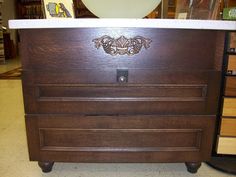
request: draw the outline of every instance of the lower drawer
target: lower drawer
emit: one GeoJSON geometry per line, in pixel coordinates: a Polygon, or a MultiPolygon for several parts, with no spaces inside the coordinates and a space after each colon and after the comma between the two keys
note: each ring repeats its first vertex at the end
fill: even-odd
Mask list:
{"type": "Polygon", "coordinates": [[[212,145],[213,135],[215,123],[215,117],[213,116],[136,116],[60,116],[51,115],[49,116],[43,115],[31,115],[26,117],[28,142],[31,160],[52,161],[92,162],[177,162],[200,161],[207,160],[210,156],[212,145]]]}
{"type": "Polygon", "coordinates": [[[218,137],[218,141],[217,152],[219,154],[223,154],[236,155],[236,138],[230,137],[220,137],[222,136],[218,137]]]}
{"type": "Polygon", "coordinates": [[[221,125],[220,135],[223,136],[235,136],[236,138],[236,118],[222,118],[221,125]]]}

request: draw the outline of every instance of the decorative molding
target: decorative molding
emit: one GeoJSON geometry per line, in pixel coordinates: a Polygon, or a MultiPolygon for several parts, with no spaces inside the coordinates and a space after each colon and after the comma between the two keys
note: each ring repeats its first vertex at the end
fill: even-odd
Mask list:
{"type": "Polygon", "coordinates": [[[145,38],[141,36],[137,36],[133,38],[129,38],[129,39],[122,35],[122,36],[116,39],[106,35],[103,36],[92,40],[95,44],[95,47],[98,49],[102,46],[105,52],[113,56],[120,55],[126,55],[131,56],[139,53],[143,47],[146,49],[147,49],[150,47],[150,43],[153,41],[151,39],[145,38]]]}
{"type": "MultiPolygon", "coordinates": [[[[203,136],[202,129],[95,129],[97,128],[92,129],[68,128],[39,128],[40,148],[41,151],[50,151],[85,152],[187,152],[200,152],[201,148],[201,144],[203,136]],[[102,135],[107,134],[108,136],[103,137],[103,142],[108,142],[110,139],[110,137],[120,134],[124,136],[130,136],[130,134],[136,134],[137,137],[149,137],[150,134],[155,134],[157,139],[161,138],[164,139],[166,138],[161,135],[165,133],[167,138],[177,134],[180,134],[176,137],[178,137],[186,135],[189,139],[194,139],[191,141],[186,141],[186,144],[180,144],[180,141],[175,142],[165,143],[161,146],[156,146],[155,141],[153,141],[153,144],[150,144],[149,139],[144,138],[143,142],[145,146],[138,146],[138,144],[132,141],[129,147],[121,142],[120,146],[112,146],[112,143],[103,146],[99,146],[99,141],[96,141],[100,139],[102,135]],[[75,134],[79,136],[82,140],[88,134],[93,136],[93,140],[82,141],[78,144],[75,143],[73,147],[71,147],[64,135],[66,134],[71,137],[71,140],[76,139],[75,134]],[[61,140],[57,142],[49,141],[56,136],[61,140]],[[45,141],[45,136],[49,135],[51,137],[45,141]],[[98,143],[92,143],[95,141],[98,143]],[[60,134],[57,133],[60,132],[60,134]]],[[[122,141],[122,139],[118,139],[117,141],[122,141]]]]}

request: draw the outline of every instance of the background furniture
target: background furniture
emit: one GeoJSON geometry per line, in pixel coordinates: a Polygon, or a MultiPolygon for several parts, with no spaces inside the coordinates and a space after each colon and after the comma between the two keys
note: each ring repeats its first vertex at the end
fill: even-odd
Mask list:
{"type": "MultiPolygon", "coordinates": [[[[17,10],[18,18],[21,19],[34,19],[43,18],[42,6],[41,5],[41,0],[16,0],[17,6],[17,10]]],[[[155,17],[162,18],[174,18],[175,16],[175,12],[176,0],[164,0],[163,3],[163,14],[160,13],[156,15],[151,15],[147,17],[157,18],[155,17]]],[[[98,18],[88,10],[84,5],[81,0],[73,0],[74,4],[75,14],[76,18],[98,18]]],[[[161,12],[161,6],[159,7],[157,7],[156,11],[161,12]]]]}
{"type": "Polygon", "coordinates": [[[226,49],[227,47],[226,54],[225,69],[226,71],[224,77],[224,87],[223,91],[221,121],[219,135],[218,140],[217,153],[220,154],[227,154],[236,155],[236,101],[236,68],[236,32],[230,32],[229,34],[226,49]]]}
{"type": "Polygon", "coordinates": [[[10,34],[9,32],[5,32],[3,33],[4,49],[5,59],[9,59],[17,57],[16,56],[16,48],[15,48],[13,40],[10,38],[10,34]]]}
{"type": "Polygon", "coordinates": [[[42,9],[41,0],[17,0],[17,10],[18,18],[21,19],[38,19],[43,18],[43,14],[42,9]]]}
{"type": "Polygon", "coordinates": [[[222,89],[221,103],[220,112],[220,119],[218,124],[216,142],[215,149],[216,147],[216,153],[214,153],[211,159],[208,163],[211,166],[222,171],[230,173],[236,174],[236,134],[236,32],[233,31],[226,34],[225,50],[223,70],[222,89]]]}
{"type": "Polygon", "coordinates": [[[163,8],[162,14],[162,18],[168,18],[173,19],[175,18],[176,2],[178,0],[163,0],[162,3],[162,10],[163,8]]]}
{"type": "Polygon", "coordinates": [[[4,47],[3,34],[3,30],[1,26],[2,26],[2,6],[3,0],[0,0],[0,63],[5,63],[4,47]]]}
{"type": "MultiPolygon", "coordinates": [[[[235,83],[236,75],[236,31],[232,31],[226,34],[225,49],[224,55],[223,74],[221,95],[220,116],[219,114],[220,119],[218,122],[216,131],[215,146],[211,160],[207,163],[211,166],[219,170],[230,173],[236,174],[236,124],[235,126],[236,118],[236,110],[235,103],[236,105],[235,99],[236,93],[235,95],[236,81],[235,83]]],[[[236,7],[236,0],[224,0],[224,7],[236,7]]]]}
{"type": "MultiPolygon", "coordinates": [[[[21,19],[39,19],[44,18],[43,15],[43,10],[41,2],[41,0],[16,0],[17,6],[17,10],[18,18],[21,19]]],[[[74,3],[75,15],[78,18],[94,18],[97,17],[93,15],[83,4],[81,0],[73,0],[74,3]]]]}

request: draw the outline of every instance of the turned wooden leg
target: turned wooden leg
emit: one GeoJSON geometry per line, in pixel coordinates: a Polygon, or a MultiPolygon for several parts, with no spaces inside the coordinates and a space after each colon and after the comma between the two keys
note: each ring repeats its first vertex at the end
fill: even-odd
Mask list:
{"type": "Polygon", "coordinates": [[[201,162],[186,162],[185,164],[187,168],[188,172],[193,173],[197,173],[197,172],[201,165],[201,162]]]}
{"type": "Polygon", "coordinates": [[[39,167],[41,168],[44,173],[46,173],[51,172],[54,162],[38,162],[39,167]]]}

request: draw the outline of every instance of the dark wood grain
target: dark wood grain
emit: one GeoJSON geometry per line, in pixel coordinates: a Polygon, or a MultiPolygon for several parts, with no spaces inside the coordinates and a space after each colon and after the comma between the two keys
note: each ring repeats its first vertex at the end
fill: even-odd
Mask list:
{"type": "Polygon", "coordinates": [[[222,60],[224,45],[224,31],[206,30],[154,29],[136,28],[81,28],[79,29],[27,29],[20,30],[20,54],[22,59],[23,71],[22,81],[26,116],[26,126],[30,160],[39,161],[43,171],[54,162],[186,162],[190,172],[196,172],[200,162],[209,160],[211,153],[219,96],[222,71],[222,60]],[[150,47],[133,56],[123,55],[112,56],[105,53],[103,49],[96,49],[93,39],[98,38],[107,35],[116,38],[123,36],[130,38],[141,36],[152,40],[150,47]],[[118,69],[126,70],[128,83],[117,83],[117,73],[118,69]]]}
{"type": "Polygon", "coordinates": [[[177,97],[175,98],[182,97],[187,98],[191,97],[194,98],[199,98],[206,97],[206,93],[207,87],[206,85],[197,85],[189,84],[187,85],[175,84],[128,84],[124,85],[120,84],[60,84],[43,84],[38,86],[38,90],[39,94],[38,97],[43,99],[52,98],[76,98],[80,99],[91,98],[108,98],[113,99],[120,98],[120,99],[124,98],[130,99],[135,97],[140,98],[145,98],[152,97],[156,98],[169,97],[177,97]]]}
{"type": "Polygon", "coordinates": [[[58,150],[56,151],[91,152],[146,152],[155,151],[153,152],[162,151],[199,151],[200,147],[202,130],[196,129],[189,130],[189,129],[172,130],[168,129],[162,129],[164,130],[156,129],[145,130],[141,129],[102,129],[74,129],[62,128],[64,129],[52,128],[48,129],[40,128],[39,132],[40,136],[40,142],[41,150],[46,150],[51,151],[58,150]],[[136,141],[131,141],[135,137],[136,141]]]}
{"type": "Polygon", "coordinates": [[[119,28],[110,29],[106,28],[101,29],[97,28],[92,29],[57,29],[55,34],[55,29],[23,30],[21,33],[23,45],[29,57],[34,59],[30,60],[29,67],[23,65],[23,69],[48,70],[64,70],[68,71],[80,69],[94,69],[129,68],[143,68],[163,70],[195,70],[212,69],[216,66],[221,66],[221,61],[215,60],[215,54],[216,42],[221,35],[223,34],[216,31],[198,30],[179,30],[157,29],[159,30],[145,29],[119,28]],[[128,56],[111,56],[107,54],[101,49],[100,50],[96,49],[92,40],[104,35],[108,35],[116,38],[122,35],[126,36],[128,38],[136,36],[142,36],[151,39],[152,41],[150,48],[142,51],[137,55],[126,57],[128,56]],[[23,39],[27,36],[26,40],[23,39]]]}
{"type": "MultiPolygon", "coordinates": [[[[211,150],[213,133],[214,129],[215,116],[159,116],[155,115],[143,116],[138,115],[132,116],[89,116],[67,115],[39,115],[28,115],[25,122],[36,120],[34,124],[27,126],[38,126],[28,136],[32,139],[40,138],[40,148],[31,152],[31,156],[35,156],[33,153],[40,154],[44,161],[64,161],[65,157],[67,161],[76,162],[135,162],[134,159],[138,162],[159,162],[170,161],[181,162],[186,158],[190,161],[197,159],[208,160],[211,150]],[[186,154],[180,157],[179,154],[186,154]],[[171,154],[175,158],[171,159],[171,154]],[[126,158],[124,154],[128,155],[126,158]],[[113,159],[114,154],[116,158],[113,159]],[[149,158],[146,157],[153,156],[149,158]]],[[[34,147],[32,143],[30,149],[34,147]]]]}
{"type": "Polygon", "coordinates": [[[143,72],[136,70],[129,70],[129,82],[125,84],[119,84],[116,80],[116,72],[112,73],[108,72],[101,77],[97,71],[89,71],[86,77],[86,69],[80,72],[68,73],[60,73],[61,77],[56,76],[56,73],[49,73],[45,74],[41,73],[23,72],[29,76],[23,78],[23,84],[25,79],[27,79],[24,89],[28,93],[24,94],[26,102],[30,102],[25,106],[32,105],[26,108],[28,113],[67,113],[90,114],[131,114],[136,111],[136,114],[152,114],[156,113],[163,114],[215,114],[217,110],[218,99],[221,74],[215,71],[193,73],[181,71],[176,73],[169,71],[163,73],[155,70],[143,70],[143,72]],[[91,83],[90,79],[97,78],[97,82],[91,83]],[[52,91],[46,90],[46,86],[51,89],[57,89],[52,91]],[[80,89],[86,88],[86,93],[80,89]],[[50,96],[41,94],[51,94],[55,94],[50,96]],[[216,87],[215,83],[218,83],[218,87],[216,87]],[[110,109],[106,109],[109,104],[110,109]],[[194,88],[200,88],[194,91],[194,88]],[[81,81],[85,78],[87,80],[81,81]]]}

